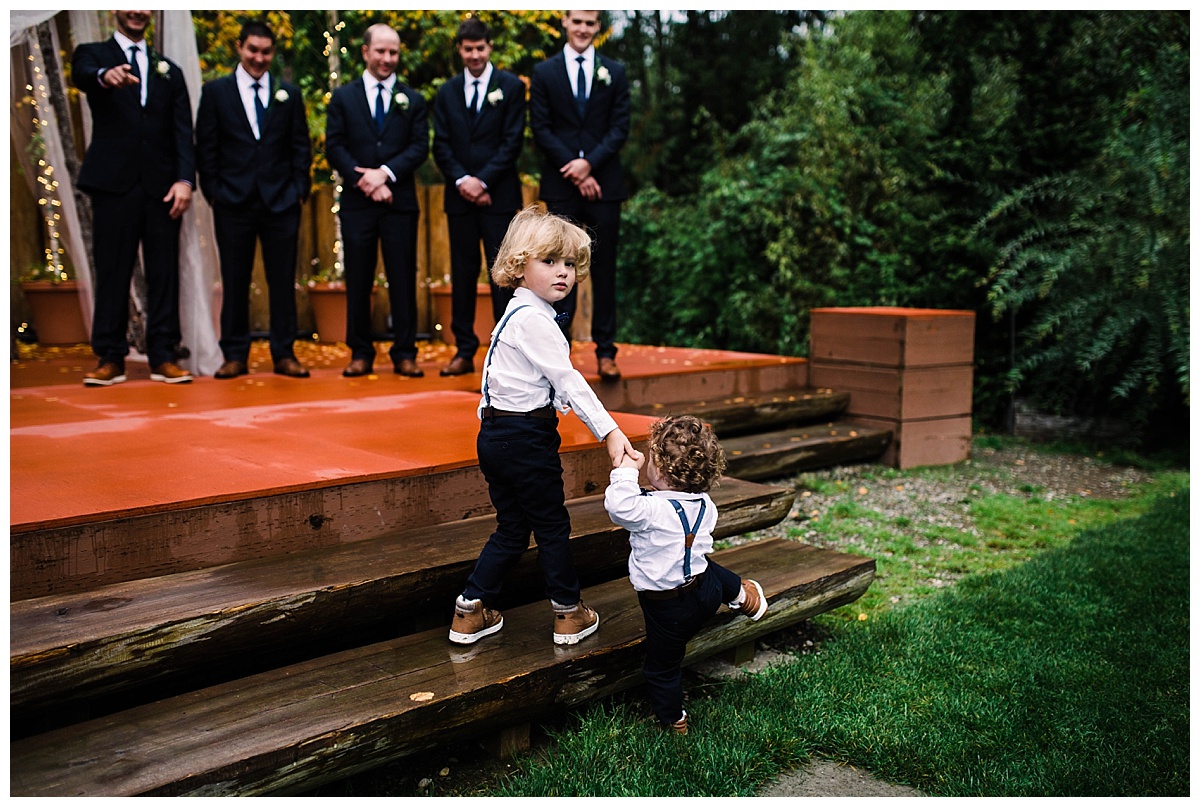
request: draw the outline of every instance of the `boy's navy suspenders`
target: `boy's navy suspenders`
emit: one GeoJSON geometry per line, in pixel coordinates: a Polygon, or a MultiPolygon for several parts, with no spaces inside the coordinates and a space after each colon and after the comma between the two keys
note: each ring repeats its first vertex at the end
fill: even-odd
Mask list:
{"type": "MultiPolygon", "coordinates": [[[[489,370],[494,350],[498,343],[500,334],[511,317],[520,310],[530,306],[526,305],[519,305],[504,315],[491,340],[488,351],[485,357],[483,375],[483,393],[484,408],[493,411],[490,402],[490,395],[488,390],[489,370]]],[[[551,408],[554,398],[554,390],[551,386],[550,395],[550,401],[546,406],[551,408]]],[[[545,417],[552,417],[552,414],[546,414],[545,417]]]]}
{"type": "Polygon", "coordinates": [[[485,358],[483,374],[484,382],[483,389],[484,407],[490,407],[490,397],[488,391],[488,370],[495,346],[504,327],[514,314],[529,305],[519,305],[506,313],[492,338],[488,351],[485,358]]]}
{"type": "Polygon", "coordinates": [[[691,550],[697,531],[701,525],[706,509],[706,504],[703,498],[690,501],[699,501],[700,505],[694,525],[690,525],[683,509],[677,500],[669,499],[678,515],[685,535],[685,553],[683,573],[685,586],[692,581],[691,566],[691,550]]]}

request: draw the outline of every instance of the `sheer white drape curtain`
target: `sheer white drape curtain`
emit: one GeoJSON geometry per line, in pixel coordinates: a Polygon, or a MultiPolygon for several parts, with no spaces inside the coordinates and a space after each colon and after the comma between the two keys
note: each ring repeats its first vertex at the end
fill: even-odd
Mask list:
{"type": "MultiPolygon", "coordinates": [[[[36,26],[51,19],[57,11],[10,11],[10,134],[18,159],[22,160],[23,172],[35,197],[41,196],[37,182],[38,170],[36,159],[29,157],[29,149],[35,130],[43,139],[46,161],[56,169],[53,176],[58,183],[59,219],[56,223],[60,243],[72,261],[79,287],[79,299],[85,325],[90,332],[92,314],[92,283],[91,255],[84,242],[75,197],[73,179],[65,168],[66,162],[57,113],[48,96],[50,89],[47,80],[51,70],[64,82],[62,67],[57,56],[61,51],[55,25],[49,26],[56,56],[52,64],[45,63],[38,39],[36,26]],[[20,102],[29,95],[36,99],[41,125],[34,127],[32,107],[20,102]]],[[[90,130],[90,116],[85,120],[90,130]]]]}
{"type": "MultiPolygon", "coordinates": [[[[190,351],[190,358],[182,362],[194,374],[211,375],[223,361],[218,342],[220,278],[210,209],[197,189],[192,198],[192,207],[182,220],[180,239],[180,314],[183,343],[190,351]]],[[[112,32],[110,11],[78,10],[68,11],[72,43],[58,43],[56,25],[49,26],[55,41],[55,63],[45,65],[38,42],[36,26],[59,11],[10,11],[10,54],[12,67],[10,85],[10,133],[18,155],[26,155],[34,130],[30,106],[17,103],[31,93],[26,87],[35,86],[36,66],[43,77],[53,70],[66,86],[63,68],[57,55],[81,43],[101,40],[112,32]]],[[[93,283],[90,251],[82,238],[72,179],[66,170],[63,146],[53,105],[38,98],[47,161],[56,168],[54,176],[59,183],[57,194],[61,203],[60,238],[76,269],[85,322],[91,325],[93,283]]],[[[201,90],[199,59],[190,11],[163,11],[157,21],[154,47],[180,65],[185,75],[194,119],[201,90]]],[[[83,146],[91,141],[91,118],[86,101],[81,104],[84,132],[83,146]]],[[[26,173],[33,190],[37,192],[35,164],[26,173]]],[[[135,351],[129,358],[146,360],[135,351]]]]}
{"type": "MultiPolygon", "coordinates": [[[[223,361],[217,338],[219,326],[220,273],[213,228],[212,211],[197,187],[192,196],[192,204],[182,223],[180,237],[180,305],[181,327],[184,343],[191,351],[189,370],[200,375],[213,375],[223,361]]],[[[194,28],[190,11],[162,11],[162,23],[156,46],[183,69],[194,121],[200,97],[202,83],[194,28]]]]}

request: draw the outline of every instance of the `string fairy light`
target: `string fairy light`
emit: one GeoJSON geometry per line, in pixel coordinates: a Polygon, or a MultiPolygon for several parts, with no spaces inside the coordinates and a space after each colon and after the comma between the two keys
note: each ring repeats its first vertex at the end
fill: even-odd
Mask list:
{"type": "Polygon", "coordinates": [[[28,59],[31,64],[34,78],[33,83],[25,85],[32,110],[33,133],[30,144],[30,151],[37,159],[39,194],[38,204],[41,210],[49,242],[44,252],[46,273],[56,282],[69,279],[63,263],[64,250],[61,244],[59,228],[61,201],[58,197],[59,182],[54,177],[54,167],[46,158],[45,131],[50,123],[42,117],[41,109],[50,107],[49,94],[41,67],[32,54],[28,59]]]}

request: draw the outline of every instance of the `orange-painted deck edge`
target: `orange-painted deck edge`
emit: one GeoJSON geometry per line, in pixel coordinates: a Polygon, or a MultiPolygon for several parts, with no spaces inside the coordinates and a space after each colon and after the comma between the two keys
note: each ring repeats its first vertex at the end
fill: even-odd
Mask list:
{"type": "MultiPolygon", "coordinates": [[[[347,484],[409,477],[474,466],[479,374],[449,379],[437,375],[454,350],[439,343],[423,343],[419,359],[427,377],[413,380],[393,375],[383,346],[374,377],[348,380],[339,375],[349,355],[344,347],[299,342],[296,352],[312,373],[311,379],[289,379],[272,375],[264,341],[254,343],[250,375],[228,382],[203,377],[183,386],[150,382],[145,367],[129,362],[127,383],[109,388],[84,388],[81,376],[95,364],[87,347],[48,350],[26,349],[10,370],[10,532],[19,533],[159,511],[168,511],[347,484]]],[[[758,354],[622,345],[618,360],[627,379],[679,375],[722,369],[762,367],[806,360],[758,354]]],[[[564,453],[597,447],[594,438],[572,414],[560,421],[564,453]]],[[[650,418],[614,413],[619,425],[634,440],[644,439],[650,418]]],[[[576,344],[572,361],[596,384],[595,362],[590,344],[576,344]]]]}

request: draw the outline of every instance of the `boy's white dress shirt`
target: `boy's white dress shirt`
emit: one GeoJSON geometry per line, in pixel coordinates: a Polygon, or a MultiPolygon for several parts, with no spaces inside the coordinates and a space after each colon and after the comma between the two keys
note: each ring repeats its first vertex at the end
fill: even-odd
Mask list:
{"type": "Polygon", "coordinates": [[[636,590],[660,591],[673,589],[684,584],[683,566],[685,553],[685,536],[680,519],[670,500],[679,501],[690,524],[694,526],[702,499],[705,503],[705,513],[691,548],[691,574],[696,576],[708,569],[706,557],[713,549],[712,533],[717,521],[717,508],[707,493],[691,493],[669,490],[654,490],[643,496],[638,481],[639,471],[633,468],[617,468],[610,471],[610,482],[605,494],[605,507],[613,522],[629,531],[631,551],[628,566],[630,580],[636,590]]]}
{"type": "Polygon", "coordinates": [[[479,416],[486,405],[503,411],[528,412],[552,403],[558,411],[565,413],[573,410],[598,440],[603,440],[617,425],[581,374],[571,362],[569,344],[554,319],[556,312],[550,304],[526,288],[518,288],[496,328],[504,326],[497,343],[493,329],[492,345],[485,359],[481,392],[486,391],[479,404],[479,416]],[[508,314],[523,305],[527,307],[508,318],[508,314]],[[554,401],[550,401],[551,387],[554,392],[554,401]]]}

